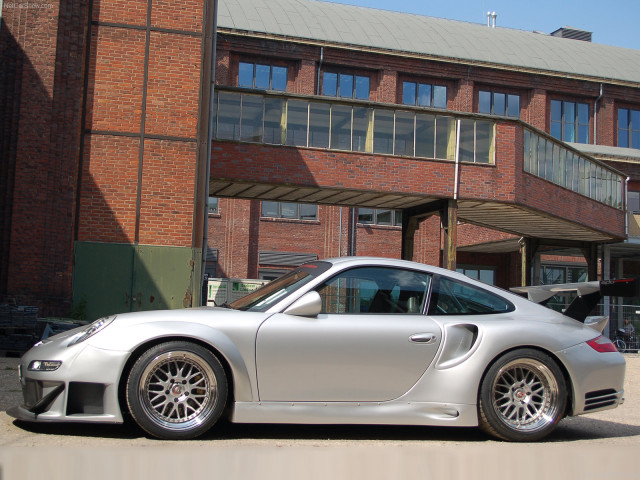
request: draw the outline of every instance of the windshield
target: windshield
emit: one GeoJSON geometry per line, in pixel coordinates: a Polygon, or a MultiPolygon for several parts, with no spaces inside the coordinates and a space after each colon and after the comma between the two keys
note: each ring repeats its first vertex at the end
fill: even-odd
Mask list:
{"type": "Polygon", "coordinates": [[[229,307],[236,310],[263,312],[288,295],[306,284],[329,268],[330,264],[323,262],[316,262],[300,267],[269,283],[249,294],[231,303],[229,307]]]}

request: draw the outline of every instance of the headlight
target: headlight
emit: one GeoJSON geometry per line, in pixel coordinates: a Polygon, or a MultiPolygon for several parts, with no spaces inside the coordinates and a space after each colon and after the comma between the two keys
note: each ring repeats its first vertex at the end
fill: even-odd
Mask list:
{"type": "MultiPolygon", "coordinates": [[[[61,366],[62,362],[57,360],[51,361],[40,361],[36,360],[38,361],[33,361],[29,364],[28,369],[30,371],[55,371],[61,366]]],[[[21,371],[20,374],[21,376],[21,371]]]]}
{"type": "Polygon", "coordinates": [[[86,340],[108,326],[116,317],[114,315],[110,317],[105,317],[97,320],[88,326],[73,337],[67,346],[69,347],[77,344],[82,342],[86,340]]]}

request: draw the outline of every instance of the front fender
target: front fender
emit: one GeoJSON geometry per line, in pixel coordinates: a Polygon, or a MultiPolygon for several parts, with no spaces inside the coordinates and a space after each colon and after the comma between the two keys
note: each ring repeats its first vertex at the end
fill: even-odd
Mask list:
{"type": "Polygon", "coordinates": [[[147,345],[156,344],[164,338],[169,339],[191,339],[209,346],[216,351],[229,366],[233,375],[234,395],[235,401],[253,401],[257,396],[257,384],[255,374],[255,336],[237,334],[232,336],[221,330],[208,325],[178,321],[167,321],[163,322],[137,323],[132,324],[120,323],[117,328],[107,328],[87,341],[92,347],[103,350],[126,351],[131,354],[147,345]]]}

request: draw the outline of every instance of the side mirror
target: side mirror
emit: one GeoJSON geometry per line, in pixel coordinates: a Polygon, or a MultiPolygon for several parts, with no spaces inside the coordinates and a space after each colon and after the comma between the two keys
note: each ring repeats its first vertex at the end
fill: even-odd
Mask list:
{"type": "Polygon", "coordinates": [[[316,317],[321,312],[322,302],[320,295],[315,291],[310,291],[305,294],[292,303],[289,307],[284,310],[285,314],[308,317],[316,317]]]}

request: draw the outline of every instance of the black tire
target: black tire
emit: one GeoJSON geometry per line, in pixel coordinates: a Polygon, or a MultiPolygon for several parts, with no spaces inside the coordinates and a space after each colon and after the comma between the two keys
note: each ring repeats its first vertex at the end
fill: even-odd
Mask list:
{"type": "Polygon", "coordinates": [[[489,434],[504,440],[513,441],[536,441],[551,433],[565,414],[567,402],[567,388],[565,379],[556,362],[549,356],[539,351],[531,349],[520,349],[508,353],[501,357],[490,367],[482,381],[479,396],[479,419],[480,427],[489,434]]]}
{"type": "Polygon", "coordinates": [[[126,398],[130,413],[140,427],[154,437],[173,440],[194,438],[206,432],[217,422],[224,409],[227,397],[228,385],[224,369],[214,354],[202,346],[184,341],[173,341],[154,346],[142,354],[133,365],[128,378],[126,389],[126,398]]]}

